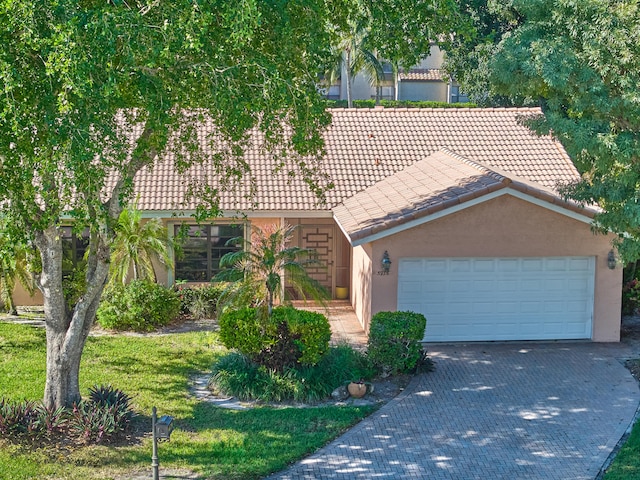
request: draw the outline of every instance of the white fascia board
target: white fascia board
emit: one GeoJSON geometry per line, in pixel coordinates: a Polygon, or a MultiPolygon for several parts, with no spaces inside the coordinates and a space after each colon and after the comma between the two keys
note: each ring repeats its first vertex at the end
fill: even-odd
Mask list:
{"type": "Polygon", "coordinates": [[[351,238],[347,231],[344,229],[342,225],[338,220],[334,214],[333,218],[336,224],[339,228],[345,237],[349,242],[352,246],[356,246],[367,242],[358,242],[354,243],[351,238]]]}
{"type": "Polygon", "coordinates": [[[510,188],[505,188],[487,194],[463,203],[421,218],[410,221],[363,238],[352,241],[337,220],[336,221],[343,232],[350,241],[352,246],[357,246],[387,237],[441,218],[465,209],[505,195],[509,195],[539,206],[581,222],[591,225],[593,220],[590,216],[581,214],[524,193],[510,188]]]}

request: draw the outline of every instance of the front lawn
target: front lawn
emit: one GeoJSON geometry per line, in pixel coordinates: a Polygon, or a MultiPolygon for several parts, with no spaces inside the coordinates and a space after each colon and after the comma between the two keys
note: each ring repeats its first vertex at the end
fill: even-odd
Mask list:
{"type": "Polygon", "coordinates": [[[605,474],[604,480],[636,480],[640,479],[640,423],[636,423],[632,431],[625,444],[623,445],[605,474]]]}
{"type": "MultiPolygon", "coordinates": [[[[33,450],[12,445],[0,439],[0,479],[91,479],[126,478],[127,473],[148,471],[151,477],[150,411],[156,405],[159,415],[169,414],[175,417],[177,427],[168,443],[162,443],[159,448],[161,468],[185,469],[193,471],[204,479],[256,479],[278,470],[317,449],[371,412],[373,407],[339,407],[274,409],[265,407],[242,411],[225,410],[196,400],[189,395],[189,378],[196,373],[210,370],[213,361],[227,351],[219,344],[217,334],[210,332],[193,332],[162,336],[109,336],[89,338],[83,358],[80,380],[83,393],[96,384],[110,384],[133,396],[133,406],[138,416],[133,428],[146,433],[137,440],[120,446],[107,445],[61,449],[43,448],[33,450]]],[[[0,322],[0,396],[12,399],[41,399],[44,388],[45,348],[44,329],[0,322]]]]}
{"type": "MultiPolygon", "coordinates": [[[[634,426],[624,445],[620,449],[616,455],[612,463],[607,470],[603,480],[640,480],[640,422],[637,422],[634,426]]],[[[634,377],[640,381],[640,360],[629,360],[626,364],[634,377]]]]}

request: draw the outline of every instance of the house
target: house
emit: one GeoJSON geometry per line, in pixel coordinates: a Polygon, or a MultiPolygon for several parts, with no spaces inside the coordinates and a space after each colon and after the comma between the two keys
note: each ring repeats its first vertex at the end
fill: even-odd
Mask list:
{"type": "MultiPolygon", "coordinates": [[[[408,68],[401,68],[395,76],[391,64],[383,62],[384,79],[379,86],[380,91],[376,92],[377,88],[363,72],[356,73],[352,80],[352,99],[357,100],[375,99],[379,93],[381,100],[420,101],[430,101],[448,103],[465,103],[469,101],[468,97],[460,92],[459,86],[442,68],[444,60],[444,53],[438,46],[433,44],[428,55],[417,64],[408,68]]],[[[333,100],[347,100],[346,68],[343,64],[341,77],[336,79],[333,84],[326,87],[325,92],[327,98],[333,100]]]]}
{"type": "MultiPolygon", "coordinates": [[[[216,273],[219,259],[228,249],[226,239],[249,233],[249,226],[284,222],[299,225],[297,245],[316,249],[326,266],[311,273],[335,294],[337,287],[348,287],[348,297],[365,331],[373,314],[385,310],[413,310],[427,317],[426,342],[588,339],[599,342],[619,342],[622,270],[608,265],[612,236],[592,233],[591,222],[597,211],[565,200],[557,193],[558,185],[580,178],[562,146],[551,138],[534,136],[518,119],[541,114],[540,109],[402,109],[377,107],[372,109],[333,109],[333,124],[327,129],[324,168],[336,186],[327,193],[327,203],[321,206],[301,179],[272,171],[271,160],[256,141],[244,154],[256,178],[257,206],[239,192],[222,194],[221,205],[229,215],[200,226],[189,220],[196,205],[183,204],[187,186],[174,171],[170,153],[149,169],[139,172],[136,185],[139,207],[147,218],[160,217],[174,235],[184,221],[190,225],[182,259],[159,280],[171,284],[176,280],[207,281],[216,273]]],[[[215,178],[212,168],[205,165],[191,168],[192,176],[215,178]]]]}

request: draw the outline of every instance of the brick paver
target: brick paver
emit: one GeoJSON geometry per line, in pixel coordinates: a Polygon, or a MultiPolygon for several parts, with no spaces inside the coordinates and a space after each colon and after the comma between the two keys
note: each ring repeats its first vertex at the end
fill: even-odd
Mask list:
{"type": "Polygon", "coordinates": [[[498,479],[594,479],[614,447],[631,423],[640,400],[640,391],[635,381],[619,360],[627,352],[623,346],[582,343],[508,343],[475,345],[431,346],[428,352],[437,365],[434,372],[416,377],[405,392],[332,443],[289,469],[269,478],[276,479],[387,479],[391,478],[443,480],[498,479]]]}

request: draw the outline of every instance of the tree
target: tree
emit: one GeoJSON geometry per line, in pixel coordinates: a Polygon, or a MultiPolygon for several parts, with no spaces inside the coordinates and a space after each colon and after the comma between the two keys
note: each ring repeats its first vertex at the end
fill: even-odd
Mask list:
{"type": "Polygon", "coordinates": [[[380,84],[384,80],[383,61],[391,63],[397,73],[398,66],[414,66],[422,56],[429,54],[432,43],[447,38],[457,28],[461,20],[455,0],[339,0],[334,5],[339,5],[339,14],[332,17],[329,27],[332,35],[332,45],[334,50],[333,63],[329,63],[329,74],[325,78],[335,78],[336,64],[345,62],[348,106],[352,107],[351,92],[352,76],[363,70],[377,89],[376,97],[379,97],[380,84]]]}
{"type": "MultiPolygon", "coordinates": [[[[306,267],[318,265],[317,255],[314,250],[290,245],[295,231],[295,226],[286,225],[281,227],[274,226],[262,228],[254,227],[251,238],[243,250],[227,253],[221,258],[220,265],[223,269],[213,280],[218,281],[227,281],[234,282],[228,291],[223,294],[223,299],[232,302],[234,297],[246,298],[250,296],[266,303],[269,317],[273,309],[275,299],[281,299],[285,292],[284,281],[303,299],[310,297],[317,301],[322,301],[328,297],[327,291],[314,279],[307,274],[306,267]]],[[[241,237],[229,240],[230,245],[245,241],[241,237]]]]}
{"type": "Polygon", "coordinates": [[[635,0],[516,0],[514,6],[523,19],[522,24],[501,42],[491,64],[492,83],[497,91],[517,101],[535,99],[542,107],[544,115],[528,121],[528,125],[540,134],[552,133],[563,145],[582,175],[582,181],[564,187],[564,193],[580,202],[588,204],[597,203],[604,210],[594,219],[597,230],[617,233],[617,244],[623,259],[629,261],[640,258],[640,103],[640,4],[635,0]]]}
{"type": "MultiPolygon", "coordinates": [[[[155,162],[168,147],[176,153],[176,168],[182,172],[193,163],[207,161],[213,163],[224,187],[251,173],[241,154],[252,128],[263,131],[267,147],[275,155],[287,150],[292,173],[303,175],[310,188],[321,197],[325,183],[320,167],[321,130],[329,120],[315,86],[317,75],[328,60],[326,27],[330,2],[316,0],[215,2],[127,0],[26,0],[19,2],[0,0],[0,77],[4,93],[0,99],[0,203],[12,214],[17,226],[40,251],[42,267],[35,280],[44,297],[47,350],[44,402],[48,407],[69,406],[80,399],[79,377],[80,359],[107,279],[118,216],[131,197],[136,171],[155,162]],[[84,287],[77,299],[67,299],[62,284],[62,247],[60,227],[63,220],[72,220],[78,228],[88,227],[90,233],[84,287]],[[210,139],[210,150],[197,141],[198,124],[210,120],[216,127],[216,136],[210,139]]],[[[199,199],[198,217],[217,214],[217,189],[208,184],[192,186],[199,199]]]]}
{"type": "Polygon", "coordinates": [[[169,269],[173,268],[173,261],[168,251],[172,246],[169,240],[167,230],[159,219],[154,218],[142,223],[142,216],[135,203],[130,205],[122,211],[115,229],[116,235],[111,248],[110,271],[110,284],[118,284],[125,285],[131,274],[131,280],[148,280],[155,281],[156,277],[152,260],[156,259],[169,269]]]}
{"type": "Polygon", "coordinates": [[[486,106],[508,106],[513,105],[513,101],[507,96],[497,93],[492,87],[490,80],[491,74],[489,64],[502,38],[520,25],[522,19],[518,11],[514,9],[512,0],[457,0],[459,10],[461,17],[457,25],[456,32],[440,45],[446,52],[444,68],[459,83],[461,88],[474,103],[486,106]]]}
{"type": "MultiPolygon", "coordinates": [[[[44,298],[47,350],[47,363],[44,402],[48,407],[69,406],[80,399],[79,378],[80,359],[109,273],[109,262],[118,216],[132,196],[137,171],[162,159],[163,152],[172,149],[177,172],[184,172],[192,165],[210,161],[218,182],[193,184],[190,193],[198,205],[196,219],[218,216],[220,189],[235,187],[243,178],[251,184],[252,174],[241,152],[255,131],[262,132],[266,150],[274,155],[274,169],[286,169],[290,175],[300,175],[320,200],[330,183],[321,170],[322,130],[331,120],[316,89],[316,80],[329,62],[330,26],[343,24],[343,7],[354,0],[291,0],[284,2],[245,0],[234,2],[127,0],[0,0],[0,79],[4,91],[0,101],[0,204],[14,215],[16,224],[40,252],[42,266],[35,281],[44,298]],[[66,298],[62,282],[62,246],[60,228],[62,221],[72,221],[79,230],[90,230],[85,281],[78,297],[66,298]],[[215,134],[205,140],[198,137],[199,125],[206,122],[215,126],[215,134]]],[[[418,55],[425,32],[422,20],[439,23],[439,16],[453,0],[381,0],[368,3],[374,25],[372,45],[384,59],[407,58],[418,55]],[[388,32],[398,33],[390,42],[388,32]]]]}
{"type": "Polygon", "coordinates": [[[347,108],[353,108],[352,89],[354,76],[361,72],[365,72],[371,84],[376,86],[377,100],[379,100],[379,90],[384,77],[383,65],[374,51],[370,50],[368,46],[368,28],[364,23],[364,18],[360,17],[359,19],[348,20],[346,29],[337,32],[338,43],[333,46],[334,63],[325,76],[330,86],[344,72],[346,76],[347,108]]]}

